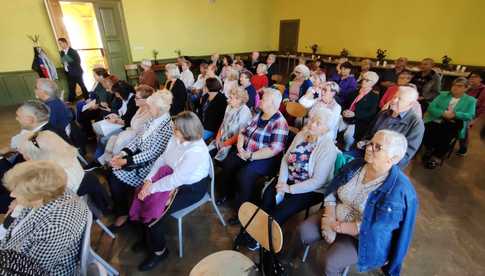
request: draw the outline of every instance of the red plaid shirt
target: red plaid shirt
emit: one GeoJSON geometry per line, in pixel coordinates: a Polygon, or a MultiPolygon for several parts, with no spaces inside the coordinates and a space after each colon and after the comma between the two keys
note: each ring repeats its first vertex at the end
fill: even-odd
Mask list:
{"type": "Polygon", "coordinates": [[[261,113],[254,116],[249,126],[242,131],[244,138],[244,149],[249,152],[255,152],[261,149],[269,147],[273,152],[276,155],[284,150],[286,140],[288,136],[288,125],[286,120],[280,112],[277,112],[267,121],[260,120],[261,113]]]}

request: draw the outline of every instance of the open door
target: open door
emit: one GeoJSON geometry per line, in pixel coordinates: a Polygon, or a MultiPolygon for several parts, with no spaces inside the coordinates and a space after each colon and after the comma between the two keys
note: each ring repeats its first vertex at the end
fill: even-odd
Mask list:
{"type": "Polygon", "coordinates": [[[98,2],[94,2],[94,5],[102,39],[105,46],[106,57],[108,62],[111,73],[124,80],[126,73],[125,75],[124,65],[130,63],[129,54],[129,46],[127,38],[125,34],[124,18],[122,16],[121,5],[119,1],[100,1],[98,2]]]}

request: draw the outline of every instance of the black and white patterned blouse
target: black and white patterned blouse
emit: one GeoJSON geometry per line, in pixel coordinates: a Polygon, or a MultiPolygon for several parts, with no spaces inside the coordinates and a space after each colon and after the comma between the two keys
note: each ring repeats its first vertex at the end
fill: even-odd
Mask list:
{"type": "Polygon", "coordinates": [[[87,205],[76,195],[69,191],[62,196],[46,204],[39,208],[24,208],[21,213],[9,227],[4,238],[0,242],[0,250],[13,250],[33,259],[45,269],[51,275],[74,275],[79,263],[79,256],[82,239],[89,214],[87,205]]]}
{"type": "Polygon", "coordinates": [[[144,179],[149,173],[154,162],[164,151],[169,141],[173,134],[171,119],[168,113],[156,119],[151,119],[147,122],[145,124],[143,129],[126,148],[122,149],[127,155],[128,165],[136,165],[136,168],[131,170],[126,170],[122,169],[113,171],[114,175],[123,182],[131,186],[137,187],[141,185],[144,179]],[[154,125],[158,125],[155,128],[154,125]]]}

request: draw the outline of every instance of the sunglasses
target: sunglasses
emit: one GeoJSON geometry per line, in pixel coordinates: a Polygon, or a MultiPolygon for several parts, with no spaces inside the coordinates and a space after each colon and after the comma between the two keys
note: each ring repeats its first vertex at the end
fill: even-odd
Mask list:
{"type": "Polygon", "coordinates": [[[40,149],[40,147],[37,140],[38,134],[38,132],[36,132],[29,140],[31,141],[34,146],[40,149]]]}

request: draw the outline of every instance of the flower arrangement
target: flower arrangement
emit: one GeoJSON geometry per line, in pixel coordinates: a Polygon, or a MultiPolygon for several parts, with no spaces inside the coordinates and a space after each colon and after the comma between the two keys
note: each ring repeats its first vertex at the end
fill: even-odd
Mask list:
{"type": "Polygon", "coordinates": [[[308,46],[311,50],[313,55],[315,55],[317,53],[319,46],[317,44],[313,44],[313,45],[308,46]]]}
{"type": "Polygon", "coordinates": [[[344,58],[348,58],[350,56],[350,52],[345,48],[343,48],[340,53],[340,57],[344,58]]]}
{"type": "Polygon", "coordinates": [[[383,62],[385,58],[387,55],[387,50],[382,49],[378,48],[376,52],[376,58],[379,62],[383,62]]]}
{"type": "Polygon", "coordinates": [[[450,66],[450,64],[452,60],[452,58],[446,55],[445,54],[442,58],[442,63],[445,68],[449,68],[450,66]]]}
{"type": "Polygon", "coordinates": [[[182,55],[182,53],[180,49],[177,49],[174,51],[177,55],[177,57],[181,57],[182,55]]]}
{"type": "Polygon", "coordinates": [[[28,38],[33,42],[34,46],[39,46],[40,35],[39,34],[36,34],[32,35],[27,35],[28,38]]]}
{"type": "Polygon", "coordinates": [[[155,48],[154,50],[152,50],[153,57],[154,59],[154,63],[157,64],[158,64],[158,59],[157,59],[159,52],[159,50],[158,52],[155,48]]]}

